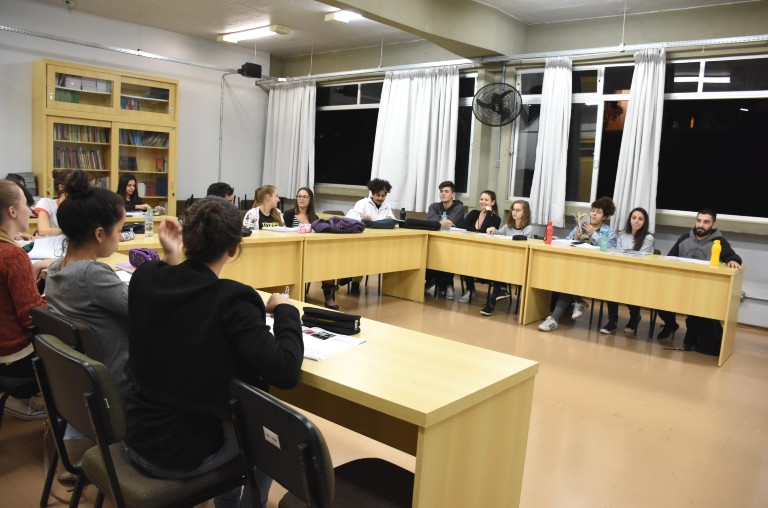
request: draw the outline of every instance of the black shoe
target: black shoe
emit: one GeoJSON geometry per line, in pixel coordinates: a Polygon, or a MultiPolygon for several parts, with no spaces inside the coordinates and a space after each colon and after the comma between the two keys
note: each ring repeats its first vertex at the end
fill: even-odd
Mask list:
{"type": "Polygon", "coordinates": [[[667,339],[671,336],[674,336],[674,333],[679,329],[679,325],[675,322],[670,326],[665,324],[662,328],[657,337],[658,340],[663,340],[667,339]]]}
{"type": "Polygon", "coordinates": [[[352,278],[351,278],[347,277],[349,278],[344,278],[338,279],[338,285],[341,286],[345,286],[351,282],[352,280],[352,278]]]}
{"type": "Polygon", "coordinates": [[[351,282],[350,291],[350,295],[360,295],[360,286],[359,282],[353,282],[355,281],[351,282]]]}
{"type": "Polygon", "coordinates": [[[615,332],[617,328],[617,326],[615,322],[609,321],[607,324],[600,329],[600,333],[607,334],[611,334],[615,332]]]}
{"type": "Polygon", "coordinates": [[[501,287],[503,288],[499,288],[496,294],[495,299],[497,301],[511,297],[509,293],[505,287],[501,287]]]}
{"type": "Polygon", "coordinates": [[[494,307],[489,304],[484,306],[482,310],[480,312],[482,315],[489,316],[493,315],[495,311],[494,307]]]}
{"type": "Polygon", "coordinates": [[[624,329],[624,333],[632,333],[636,334],[639,323],[641,320],[641,315],[631,316],[629,320],[624,329]]]}

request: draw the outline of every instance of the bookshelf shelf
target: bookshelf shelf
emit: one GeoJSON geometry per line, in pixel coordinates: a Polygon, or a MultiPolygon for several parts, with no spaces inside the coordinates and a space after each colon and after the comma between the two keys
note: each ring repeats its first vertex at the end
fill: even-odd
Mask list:
{"type": "Polygon", "coordinates": [[[176,113],[177,81],[169,79],[46,59],[41,59],[33,65],[33,169],[39,181],[39,195],[53,197],[52,170],[57,169],[83,169],[89,176],[93,185],[116,190],[120,174],[131,173],[136,176],[141,197],[155,205],[164,205],[170,215],[175,215],[176,195],[176,140],[177,126],[176,113]]]}

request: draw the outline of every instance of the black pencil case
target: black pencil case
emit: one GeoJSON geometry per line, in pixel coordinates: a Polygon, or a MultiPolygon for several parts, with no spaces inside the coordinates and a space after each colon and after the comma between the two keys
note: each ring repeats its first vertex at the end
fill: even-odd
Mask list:
{"type": "Polygon", "coordinates": [[[361,316],[319,308],[307,307],[304,311],[302,318],[303,325],[309,327],[318,327],[334,333],[345,335],[352,335],[360,332],[360,322],[361,316]]]}

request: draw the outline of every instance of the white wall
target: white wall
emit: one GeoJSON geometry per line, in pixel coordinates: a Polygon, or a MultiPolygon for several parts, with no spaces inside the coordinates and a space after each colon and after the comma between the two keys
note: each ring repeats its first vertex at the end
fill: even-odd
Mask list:
{"type": "MultiPolygon", "coordinates": [[[[218,181],[220,88],[222,72],[181,64],[113,52],[4,31],[0,32],[0,177],[11,171],[31,171],[32,149],[32,101],[31,92],[32,62],[42,57],[171,78],[179,80],[178,184],[177,197],[182,200],[192,194],[202,196],[211,182],[218,181]]],[[[0,0],[0,25],[120,48],[135,49],[181,60],[224,68],[238,68],[245,62],[260,63],[264,75],[269,75],[269,55],[230,45],[189,37],[174,33],[93,16],[24,0],[0,0]]],[[[236,75],[226,76],[223,142],[222,179],[235,187],[237,195],[247,194],[252,197],[254,190],[261,182],[266,120],[267,94],[254,85],[255,80],[236,75]]]]}

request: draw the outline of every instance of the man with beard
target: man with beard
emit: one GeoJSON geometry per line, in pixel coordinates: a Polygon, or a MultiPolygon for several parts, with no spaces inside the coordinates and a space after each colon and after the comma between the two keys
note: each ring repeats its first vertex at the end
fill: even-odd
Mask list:
{"type": "MultiPolygon", "coordinates": [[[[742,259],[734,251],[728,242],[716,227],[716,213],[710,209],[703,209],[697,213],[695,227],[689,232],[681,236],[667,254],[671,256],[704,260],[710,260],[714,240],[719,240],[721,245],[720,262],[724,262],[730,268],[741,269],[742,259]]],[[[680,327],[676,322],[676,313],[665,311],[659,311],[658,315],[663,320],[664,324],[657,338],[661,340],[669,338],[680,327]]],[[[685,345],[686,349],[695,348],[695,337],[689,337],[691,330],[690,322],[692,318],[698,325],[705,318],[693,318],[689,317],[687,321],[688,334],[686,334],[685,345]]],[[[707,322],[715,321],[707,319],[707,322]]]]}

